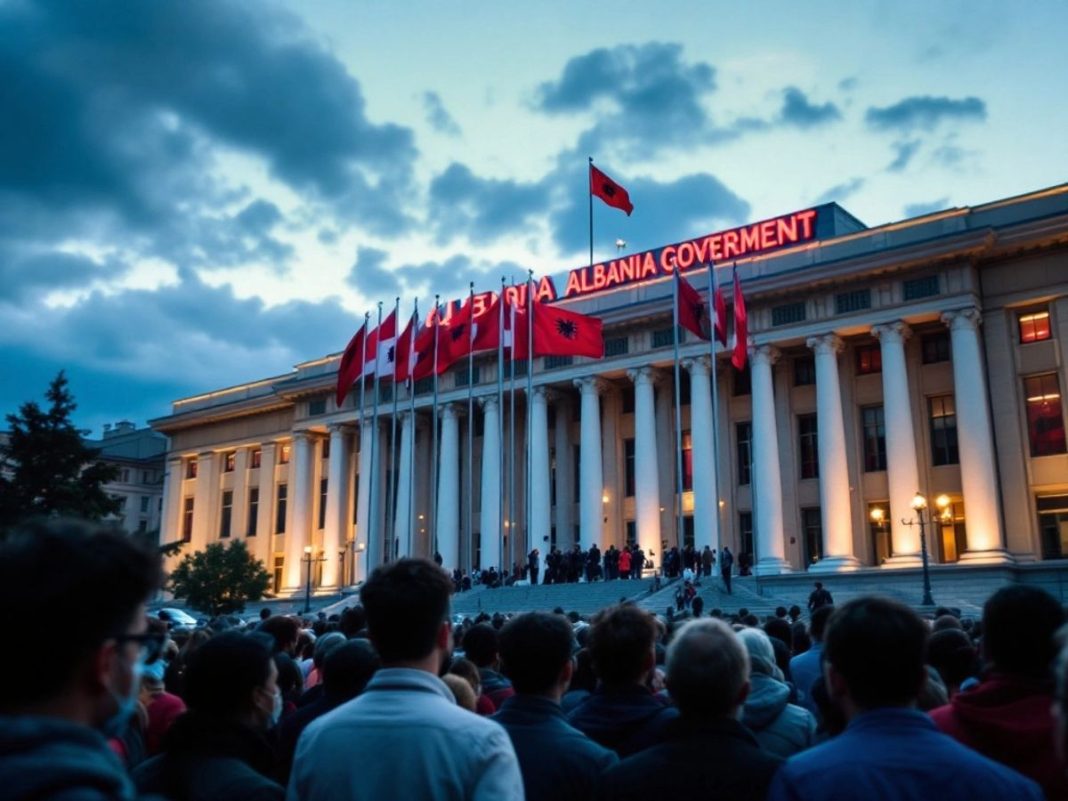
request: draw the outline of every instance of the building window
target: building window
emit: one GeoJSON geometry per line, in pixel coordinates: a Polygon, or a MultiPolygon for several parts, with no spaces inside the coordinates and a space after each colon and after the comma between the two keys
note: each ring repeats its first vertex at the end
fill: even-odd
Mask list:
{"type": "Polygon", "coordinates": [[[694,522],[694,517],[691,515],[685,515],[682,520],[683,524],[682,537],[683,543],[683,547],[694,547],[695,543],[694,522]]]}
{"type": "Polygon", "coordinates": [[[739,514],[739,554],[753,554],[753,516],[751,511],[741,511],[739,514]]]}
{"type": "Polygon", "coordinates": [[[434,381],[434,376],[429,376],[416,381],[414,391],[416,395],[429,393],[433,391],[434,381]]]}
{"type": "Polygon", "coordinates": [[[798,416],[800,467],[800,478],[805,479],[817,479],[819,475],[818,440],[818,425],[816,413],[798,416]]]}
{"type": "Polygon", "coordinates": [[[795,357],[793,364],[794,370],[794,386],[803,386],[814,385],[816,382],[816,374],[814,357],[810,356],[795,357]]]}
{"type": "MultiPolygon", "coordinates": [[[[669,328],[654,330],[652,333],[652,347],[656,348],[673,346],[675,341],[675,329],[668,327],[669,328]]],[[[685,328],[677,327],[679,344],[685,342],[685,328]]]]}
{"type": "Polygon", "coordinates": [[[844,293],[840,293],[835,296],[835,304],[836,314],[844,314],[869,309],[871,306],[871,292],[869,288],[866,288],[844,293]]]}
{"type": "Polygon", "coordinates": [[[634,414],[635,410],[635,400],[636,390],[626,391],[626,390],[621,393],[622,401],[622,414],[634,414]]]}
{"type": "Polygon", "coordinates": [[[744,369],[740,371],[736,370],[733,371],[734,376],[733,393],[736,396],[745,396],[751,394],[751,373],[749,360],[747,360],[744,369]]]}
{"type": "Polygon", "coordinates": [[[248,502],[247,531],[247,537],[255,537],[257,533],[258,512],[259,498],[259,487],[254,487],[249,490],[248,502]]]}
{"type": "Polygon", "coordinates": [[[140,509],[141,513],[148,513],[150,500],[149,496],[142,496],[140,499],[140,509]]]}
{"type": "Polygon", "coordinates": [[[682,431],[682,485],[683,491],[693,491],[693,464],[692,433],[689,431],[682,431]]]}
{"type": "Polygon", "coordinates": [[[635,438],[628,438],[624,440],[625,464],[625,497],[633,497],[635,494],[635,438]]]}
{"type": "Polygon", "coordinates": [[[932,547],[938,555],[939,560],[944,563],[956,562],[967,549],[967,541],[964,508],[963,503],[958,500],[953,502],[940,514],[935,513],[931,521],[937,528],[933,529],[932,537],[937,537],[937,541],[932,543],[932,547]]]}
{"type": "Polygon", "coordinates": [[[262,453],[261,448],[256,448],[251,451],[249,458],[249,469],[257,469],[261,467],[262,453]]]}
{"type": "Polygon", "coordinates": [[[233,472],[236,464],[236,451],[229,451],[223,455],[224,472],[233,472]]]}
{"type": "Polygon", "coordinates": [[[684,369],[680,369],[678,386],[679,402],[681,406],[688,406],[691,402],[691,384],[689,372],[684,369]]]}
{"type": "Polygon", "coordinates": [[[1042,456],[1066,453],[1066,440],[1058,378],[1055,373],[1041,374],[1023,378],[1030,445],[1031,456],[1042,456]]]}
{"type": "Polygon", "coordinates": [[[287,442],[280,445],[279,448],[279,464],[289,464],[291,453],[291,444],[287,442]]]}
{"type": "MultiPolygon", "coordinates": [[[[629,545],[633,548],[637,543],[637,536],[636,521],[632,520],[628,520],[626,523],[626,540],[625,545],[629,545]]],[[[576,537],[576,542],[578,541],[576,537]]]]}
{"type": "Polygon", "coordinates": [[[924,335],[921,341],[923,365],[950,361],[950,338],[948,332],[943,331],[924,335]]]}
{"type": "Polygon", "coordinates": [[[806,317],[806,305],[804,301],[801,301],[792,303],[780,305],[772,308],[772,326],[779,326],[797,323],[805,321],[806,317]]]}
{"type": "Polygon", "coordinates": [[[1036,505],[1038,516],[1043,558],[1048,559],[1061,559],[1068,555],[1068,495],[1053,495],[1036,497],[1036,505]]]}
{"type": "Polygon", "coordinates": [[[316,416],[325,414],[326,410],[326,402],[325,398],[309,400],[308,405],[308,416],[316,416]]]}
{"type": "Polygon", "coordinates": [[[276,510],[275,533],[284,535],[286,527],[286,519],[287,495],[288,489],[286,483],[280,483],[277,487],[277,499],[276,510]]]}
{"type": "Polygon", "coordinates": [[[804,557],[806,565],[812,565],[823,559],[822,548],[822,522],[820,507],[802,508],[802,524],[804,557]]]}
{"type": "Polygon", "coordinates": [[[320,530],[325,528],[328,487],[328,479],[323,477],[320,481],[319,502],[318,527],[320,530]]]}
{"type": "Polygon", "coordinates": [[[273,590],[275,594],[279,593],[282,587],[284,566],[284,556],[277,556],[274,558],[273,579],[273,590]]]}
{"type": "Polygon", "coordinates": [[[951,395],[930,397],[928,401],[932,454],[932,462],[935,466],[959,464],[957,429],[955,410],[955,398],[951,395]]]}
{"type": "Polygon", "coordinates": [[[121,483],[129,483],[130,473],[129,469],[123,469],[121,472],[121,483]]]}
{"type": "Polygon", "coordinates": [[[147,520],[143,519],[138,522],[138,533],[143,534],[147,533],[147,520]]]}
{"type": "Polygon", "coordinates": [[[1018,328],[1020,342],[1024,344],[1051,339],[1050,314],[1048,310],[1024,312],[1017,315],[1018,328]]]}
{"type": "Polygon", "coordinates": [[[142,484],[147,484],[151,483],[151,473],[148,471],[142,471],[142,484]]]}
{"type": "Polygon", "coordinates": [[[892,541],[890,535],[890,522],[887,518],[889,506],[888,501],[867,504],[867,518],[869,525],[869,533],[871,538],[873,559],[872,563],[877,566],[881,565],[892,556],[892,541]],[[882,514],[881,522],[877,523],[872,514],[877,508],[882,514]]]}
{"type": "Polygon", "coordinates": [[[626,355],[629,350],[629,341],[628,337],[624,336],[605,339],[605,357],[619,356],[626,355]]]}
{"type": "Polygon", "coordinates": [[[883,406],[871,406],[862,408],[861,413],[863,432],[864,464],[864,472],[877,472],[886,470],[886,451],[884,410],[883,406]]]}
{"type": "Polygon", "coordinates": [[[738,481],[739,485],[747,485],[751,483],[752,448],[752,425],[750,421],[736,423],[736,449],[738,481]]]}
{"type": "Polygon", "coordinates": [[[220,538],[229,538],[231,534],[232,511],[233,501],[233,490],[225,490],[222,492],[221,503],[220,534],[220,538]]]}
{"type": "Polygon", "coordinates": [[[197,478],[198,470],[198,462],[196,458],[191,458],[186,461],[185,476],[186,479],[193,479],[197,478]]]}
{"type": "MultiPolygon", "coordinates": [[[[454,387],[465,387],[469,385],[469,366],[466,362],[454,369],[454,387]]],[[[480,365],[474,365],[472,372],[473,383],[476,384],[480,383],[480,365]]],[[[382,400],[389,400],[392,398],[382,398],[382,400]]],[[[385,384],[381,386],[390,386],[385,384]]]]}
{"type": "Polygon", "coordinates": [[[869,344],[856,347],[856,353],[857,373],[860,375],[882,373],[881,350],[879,344],[869,344]]]}
{"type": "Polygon", "coordinates": [[[920,299],[933,296],[940,294],[938,275],[931,275],[919,278],[910,279],[903,281],[903,299],[906,301],[920,299]]]}
{"type": "Polygon", "coordinates": [[[191,541],[192,537],[194,510],[194,497],[186,497],[183,501],[182,536],[182,541],[187,543],[191,541]]]}
{"type": "Polygon", "coordinates": [[[570,355],[552,355],[544,357],[544,369],[553,369],[572,365],[574,361],[574,357],[570,355]]]}
{"type": "Polygon", "coordinates": [[[328,459],[330,455],[330,445],[331,439],[329,437],[321,439],[321,459],[328,459]]]}

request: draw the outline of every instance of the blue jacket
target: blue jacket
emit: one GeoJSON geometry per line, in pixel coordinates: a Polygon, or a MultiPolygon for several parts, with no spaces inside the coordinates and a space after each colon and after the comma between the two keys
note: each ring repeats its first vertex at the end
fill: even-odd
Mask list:
{"type": "Polygon", "coordinates": [[[665,725],[678,718],[677,708],[666,706],[643,686],[635,685],[627,688],[606,690],[600,687],[568,714],[568,722],[600,745],[614,750],[622,759],[663,740],[665,725]]]}
{"type": "Polygon", "coordinates": [[[568,723],[559,704],[546,698],[518,694],[505,700],[500,710],[491,718],[507,730],[517,755],[524,782],[526,801],[586,801],[597,794],[600,778],[604,770],[618,762],[617,754],[598,745],[568,723]]]}
{"type": "Polygon", "coordinates": [[[784,759],[811,746],[815,738],[816,724],[814,716],[802,707],[789,703],[791,688],[784,683],[762,673],[752,672],[750,679],[750,692],[744,703],[742,722],[754,735],[760,746],[769,752],[784,759]]]}
{"type": "Polygon", "coordinates": [[[812,687],[818,681],[822,681],[822,655],[823,647],[821,642],[814,641],[808,650],[790,659],[790,671],[792,679],[797,691],[797,703],[810,711],[814,715],[818,716],[819,712],[817,707],[812,698],[812,687]]]}
{"type": "Polygon", "coordinates": [[[927,715],[913,709],[887,708],[864,713],[855,718],[841,735],[821,745],[792,757],[776,775],[768,797],[770,801],[852,801],[856,799],[878,799],[882,801],[911,801],[915,799],[934,799],[947,801],[1042,801],[1043,795],[1038,785],[1015,772],[978,754],[938,731],[927,715]]]}

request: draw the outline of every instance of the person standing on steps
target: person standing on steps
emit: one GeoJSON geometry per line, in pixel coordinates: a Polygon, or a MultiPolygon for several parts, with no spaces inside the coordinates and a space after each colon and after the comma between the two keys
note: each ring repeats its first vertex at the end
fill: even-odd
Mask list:
{"type": "Polygon", "coordinates": [[[732,595],[731,574],[734,558],[730,551],[729,547],[723,546],[720,562],[721,574],[727,593],[732,595]]]}
{"type": "Polygon", "coordinates": [[[816,581],[814,590],[810,595],[808,601],[808,609],[810,613],[823,606],[833,606],[833,599],[830,592],[824,588],[822,582],[816,581]]]}
{"type": "Polygon", "coordinates": [[[531,585],[535,586],[538,584],[539,572],[539,566],[540,554],[539,549],[535,548],[528,554],[528,565],[531,585]]]}

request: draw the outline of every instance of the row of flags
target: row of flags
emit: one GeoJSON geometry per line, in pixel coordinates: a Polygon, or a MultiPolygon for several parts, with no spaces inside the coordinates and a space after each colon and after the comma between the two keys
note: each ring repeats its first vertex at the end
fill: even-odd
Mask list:
{"type": "MultiPolygon", "coordinates": [[[[728,347],[726,302],[721,288],[716,280],[714,268],[710,264],[712,291],[711,320],[705,303],[696,289],[677,270],[675,274],[679,324],[700,338],[710,342],[714,336],[724,347],[728,347]]],[[[733,300],[735,323],[735,339],[731,360],[736,370],[743,370],[746,364],[748,335],[747,314],[744,297],[734,267],[733,282],[733,300]]]]}

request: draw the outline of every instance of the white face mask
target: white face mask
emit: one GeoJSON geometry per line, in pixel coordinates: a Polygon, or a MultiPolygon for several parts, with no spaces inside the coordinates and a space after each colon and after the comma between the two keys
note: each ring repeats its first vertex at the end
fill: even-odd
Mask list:
{"type": "Polygon", "coordinates": [[[283,711],[283,698],[280,690],[276,689],[273,698],[273,705],[270,720],[270,725],[272,728],[277,726],[283,711]]]}
{"type": "Polygon", "coordinates": [[[131,675],[130,688],[125,697],[121,697],[113,691],[109,691],[117,706],[116,710],[100,727],[105,736],[111,738],[117,737],[124,733],[126,727],[136,710],[140,691],[141,679],[144,669],[144,661],[145,657],[142,651],[131,667],[131,675]]]}

